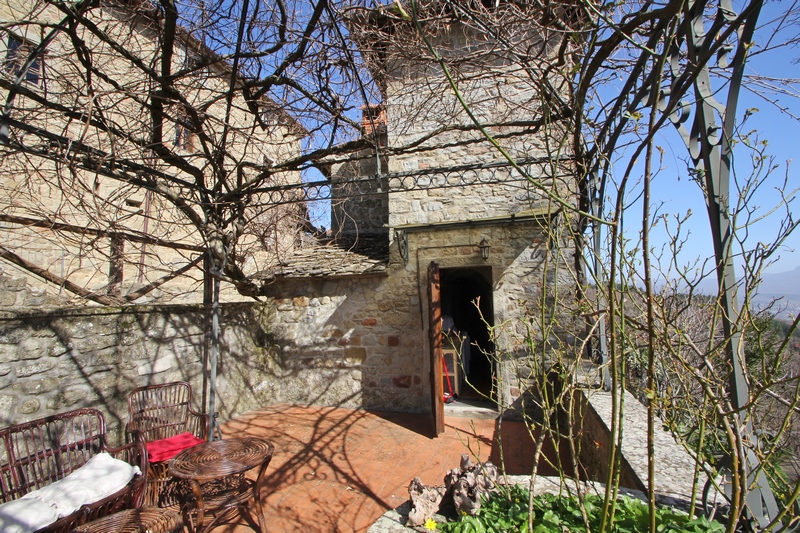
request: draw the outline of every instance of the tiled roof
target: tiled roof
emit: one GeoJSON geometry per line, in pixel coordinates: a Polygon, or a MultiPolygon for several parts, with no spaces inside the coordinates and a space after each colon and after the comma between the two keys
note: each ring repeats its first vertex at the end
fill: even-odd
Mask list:
{"type": "Polygon", "coordinates": [[[317,241],[305,242],[302,247],[280,261],[275,267],[261,273],[260,277],[267,280],[277,278],[342,277],[385,273],[389,257],[388,236],[367,238],[361,236],[356,243],[345,243],[338,241],[317,241]]]}

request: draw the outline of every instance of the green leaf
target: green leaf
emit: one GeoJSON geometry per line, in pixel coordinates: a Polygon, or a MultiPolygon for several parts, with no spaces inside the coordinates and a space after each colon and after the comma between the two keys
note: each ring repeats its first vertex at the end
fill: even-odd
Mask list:
{"type": "MultiPolygon", "coordinates": [[[[445,524],[440,528],[443,533],[501,533],[528,532],[528,491],[518,488],[514,488],[486,500],[476,516],[463,516],[459,521],[445,524]]],[[[547,494],[536,496],[533,500],[534,525],[531,533],[560,533],[586,530],[580,502],[575,498],[547,494]]],[[[660,533],[722,533],[725,527],[704,517],[694,518],[679,510],[666,507],[656,510],[656,530],[660,533]]],[[[611,531],[615,533],[647,533],[649,529],[649,508],[645,503],[633,498],[622,497],[616,503],[617,509],[611,531]]],[[[589,520],[589,531],[596,531],[599,527],[603,506],[603,498],[588,494],[583,502],[583,508],[589,520]]]]}

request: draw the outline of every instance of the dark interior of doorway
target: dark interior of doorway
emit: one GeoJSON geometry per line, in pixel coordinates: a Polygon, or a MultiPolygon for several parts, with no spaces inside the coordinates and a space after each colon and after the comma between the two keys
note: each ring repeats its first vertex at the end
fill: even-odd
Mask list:
{"type": "Polygon", "coordinates": [[[493,326],[492,277],[491,267],[447,268],[441,269],[441,308],[443,317],[452,317],[455,329],[462,333],[468,333],[470,341],[470,354],[469,369],[460,394],[461,399],[476,399],[493,398],[493,387],[494,365],[491,359],[494,349],[489,332],[489,327],[493,326]]]}

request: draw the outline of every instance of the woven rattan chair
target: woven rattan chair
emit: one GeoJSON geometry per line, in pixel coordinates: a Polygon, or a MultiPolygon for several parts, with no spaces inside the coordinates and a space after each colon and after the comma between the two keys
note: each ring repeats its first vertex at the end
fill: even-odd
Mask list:
{"type": "Polygon", "coordinates": [[[140,533],[144,532],[151,533],[183,533],[184,525],[181,517],[177,512],[166,509],[148,507],[144,508],[127,510],[87,523],[73,530],[73,533],[140,533]]]}
{"type": "Polygon", "coordinates": [[[180,381],[170,383],[140,387],[132,391],[128,397],[129,417],[126,432],[129,440],[144,442],[148,449],[149,454],[154,460],[149,461],[148,484],[146,504],[164,507],[176,504],[173,484],[167,470],[167,460],[182,450],[178,447],[171,455],[154,458],[155,450],[160,447],[163,451],[163,443],[188,442],[190,446],[193,440],[206,440],[209,433],[209,416],[195,411],[192,407],[192,387],[186,382],[180,381]]]}
{"type": "MultiPolygon", "coordinates": [[[[144,471],[148,468],[145,447],[138,443],[131,443],[115,449],[106,445],[106,426],[103,414],[95,409],[82,408],[61,413],[0,429],[0,503],[17,501],[34,491],[66,478],[99,457],[102,451],[144,471]]],[[[146,486],[144,476],[136,475],[127,485],[97,501],[83,505],[78,509],[43,528],[40,532],[65,533],[73,530],[76,526],[123,509],[140,506],[145,495],[146,486]]]]}

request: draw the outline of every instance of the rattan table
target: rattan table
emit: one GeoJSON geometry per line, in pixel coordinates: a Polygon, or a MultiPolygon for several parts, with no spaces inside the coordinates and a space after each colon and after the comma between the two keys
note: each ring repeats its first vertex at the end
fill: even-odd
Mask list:
{"type": "Polygon", "coordinates": [[[125,510],[93,521],[82,525],[73,530],[73,533],[181,533],[184,529],[184,525],[180,515],[173,511],[166,509],[150,507],[125,510]]]}
{"type": "Polygon", "coordinates": [[[181,509],[185,524],[193,530],[207,532],[231,512],[237,510],[253,529],[267,533],[261,500],[261,489],[265,472],[273,455],[274,447],[267,439],[248,436],[228,438],[204,443],[185,450],[169,461],[169,473],[173,476],[186,481],[191,489],[182,496],[181,509]],[[258,468],[255,479],[248,478],[244,473],[258,468]],[[257,509],[258,525],[253,519],[251,508],[257,509]],[[209,515],[211,520],[204,524],[209,515]]]}

